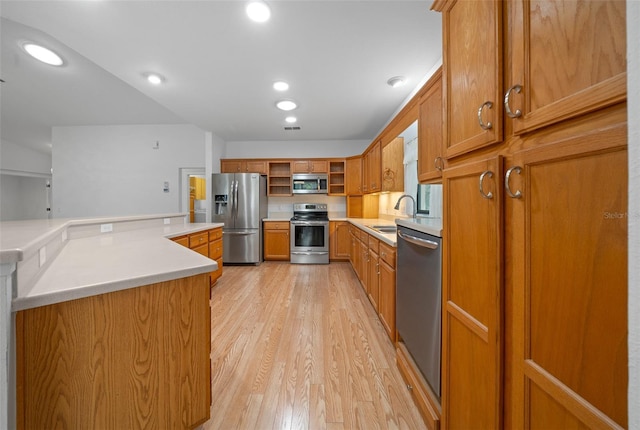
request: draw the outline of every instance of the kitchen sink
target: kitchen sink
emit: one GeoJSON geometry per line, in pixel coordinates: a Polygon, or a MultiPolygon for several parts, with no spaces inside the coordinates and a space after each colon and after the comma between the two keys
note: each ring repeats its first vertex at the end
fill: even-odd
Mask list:
{"type": "Polygon", "coordinates": [[[381,233],[394,233],[394,235],[397,231],[397,227],[393,225],[373,225],[369,226],[366,226],[381,233]]]}

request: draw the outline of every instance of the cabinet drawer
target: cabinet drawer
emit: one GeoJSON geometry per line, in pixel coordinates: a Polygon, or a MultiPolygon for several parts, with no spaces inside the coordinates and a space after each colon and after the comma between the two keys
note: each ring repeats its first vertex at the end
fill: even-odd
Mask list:
{"type": "Polygon", "coordinates": [[[212,242],[222,238],[222,229],[220,228],[215,228],[217,229],[209,230],[208,234],[208,238],[209,242],[212,242]]]}
{"type": "Polygon", "coordinates": [[[182,236],[180,237],[172,238],[173,241],[185,247],[189,247],[189,237],[187,236],[182,236]]]}
{"type": "Polygon", "coordinates": [[[222,240],[218,240],[209,243],[209,258],[213,259],[217,259],[221,257],[222,257],[223,249],[223,242],[222,240]]]}
{"type": "Polygon", "coordinates": [[[366,244],[368,244],[368,237],[369,237],[368,233],[365,232],[361,230],[360,229],[359,234],[360,240],[366,244]]]}
{"type": "Polygon", "coordinates": [[[195,233],[189,236],[189,247],[193,249],[194,248],[200,245],[208,243],[208,233],[207,231],[199,233],[195,233]]]}
{"type": "Polygon", "coordinates": [[[208,243],[203,243],[202,245],[191,247],[192,250],[197,252],[201,254],[206,257],[210,256],[209,255],[209,248],[208,243]]]}
{"type": "Polygon", "coordinates": [[[380,242],[379,247],[379,254],[382,259],[390,266],[394,269],[396,266],[396,253],[395,248],[391,247],[384,243],[380,242]]]}
{"type": "Polygon", "coordinates": [[[290,227],[289,222],[282,222],[266,221],[268,222],[264,222],[264,229],[267,230],[289,230],[290,227]]]}
{"type": "Polygon", "coordinates": [[[369,236],[368,243],[369,249],[371,250],[377,254],[379,254],[379,247],[380,241],[376,238],[372,236],[369,236]]]}

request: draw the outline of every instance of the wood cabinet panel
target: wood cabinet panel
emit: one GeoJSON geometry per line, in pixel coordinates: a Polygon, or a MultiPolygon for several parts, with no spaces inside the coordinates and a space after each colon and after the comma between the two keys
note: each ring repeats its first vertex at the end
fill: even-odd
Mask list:
{"type": "Polygon", "coordinates": [[[546,425],[548,429],[563,427],[575,421],[588,428],[627,428],[627,212],[628,201],[627,178],[626,123],[615,127],[592,131],[535,148],[516,153],[508,165],[521,167],[521,174],[512,176],[510,187],[523,193],[519,199],[506,199],[512,227],[509,231],[517,266],[508,268],[513,287],[513,337],[523,340],[515,344],[510,355],[514,397],[510,403],[514,412],[514,426],[546,425]]]}
{"type": "Polygon", "coordinates": [[[347,195],[362,195],[362,157],[356,157],[347,159],[346,164],[346,170],[347,174],[346,183],[346,191],[347,195]]]}
{"type": "Polygon", "coordinates": [[[329,240],[330,248],[330,260],[348,260],[350,256],[350,242],[351,242],[349,230],[349,223],[345,221],[330,221],[330,236],[329,240]]]}
{"type": "Polygon", "coordinates": [[[396,286],[395,269],[392,267],[381,257],[379,267],[379,303],[378,314],[380,319],[392,342],[396,343],[396,286]]]}
{"type": "Polygon", "coordinates": [[[292,169],[293,173],[328,173],[328,160],[294,160],[292,163],[292,169]]]}
{"type": "Polygon", "coordinates": [[[431,78],[426,85],[427,89],[420,99],[418,129],[418,181],[424,182],[442,179],[442,171],[445,166],[444,155],[445,151],[443,137],[443,112],[442,89],[442,69],[440,68],[431,78]]]}
{"type": "Polygon", "coordinates": [[[380,272],[379,266],[380,262],[379,253],[379,240],[372,235],[368,235],[367,240],[368,255],[367,253],[368,261],[367,270],[368,274],[367,279],[368,283],[367,288],[369,299],[377,313],[379,307],[378,303],[379,301],[379,294],[380,272]]]}
{"type": "Polygon", "coordinates": [[[400,192],[404,191],[404,137],[397,137],[382,148],[381,167],[381,179],[382,191],[396,192],[400,192]]]}
{"type": "Polygon", "coordinates": [[[264,260],[273,260],[288,261],[290,258],[290,227],[289,222],[265,221],[263,234],[264,236],[264,260]]]}
{"type": "Polygon", "coordinates": [[[471,162],[455,168],[445,169],[443,177],[444,202],[443,221],[443,289],[442,365],[442,428],[501,428],[502,418],[502,280],[502,164],[500,158],[471,162]],[[482,187],[483,196],[479,189],[479,182],[482,187]]]}
{"type": "Polygon", "coordinates": [[[382,178],[381,165],[382,151],[381,142],[378,140],[364,155],[363,164],[364,168],[363,181],[363,192],[368,193],[378,192],[382,190],[382,178]]]}
{"type": "Polygon", "coordinates": [[[507,86],[521,85],[521,92],[511,91],[509,103],[512,112],[519,110],[523,113],[519,117],[506,120],[512,122],[515,133],[527,132],[626,100],[626,1],[595,1],[581,0],[557,3],[541,0],[523,1],[508,2],[508,40],[510,52],[507,86]]]}
{"type": "Polygon", "coordinates": [[[220,162],[221,169],[221,173],[258,173],[266,175],[268,173],[267,164],[267,160],[243,159],[239,159],[235,160],[231,159],[221,159],[220,162]]]}
{"type": "Polygon", "coordinates": [[[210,356],[211,346],[210,291],[208,274],[201,275],[109,293],[18,312],[16,318],[17,366],[17,406],[18,428],[193,428],[209,419],[211,402],[210,356]]]}
{"type": "Polygon", "coordinates": [[[485,1],[474,1],[452,0],[433,5],[443,12],[443,75],[445,128],[444,126],[445,155],[449,158],[502,141],[502,40],[502,12],[503,2],[497,0],[485,1]]]}

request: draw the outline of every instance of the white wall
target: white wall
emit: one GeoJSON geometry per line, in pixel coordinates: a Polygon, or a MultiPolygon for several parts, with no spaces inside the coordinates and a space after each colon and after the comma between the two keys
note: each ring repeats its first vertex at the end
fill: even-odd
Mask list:
{"type": "Polygon", "coordinates": [[[53,127],[53,151],[52,162],[53,168],[52,209],[53,217],[75,217],[171,213],[179,212],[179,168],[196,167],[205,167],[205,131],[191,125],[138,125],[134,126],[109,126],[53,127]],[[165,181],[169,182],[169,193],[163,190],[165,181]]]}
{"type": "Polygon", "coordinates": [[[368,147],[371,142],[370,140],[360,140],[334,141],[232,141],[226,142],[223,158],[317,158],[346,157],[355,155],[359,155],[368,147]]]}
{"type": "Polygon", "coordinates": [[[4,173],[35,176],[40,175],[50,176],[51,172],[52,159],[51,155],[47,154],[19,145],[4,140],[0,140],[0,170],[4,173]]]}
{"type": "Polygon", "coordinates": [[[28,220],[48,218],[49,213],[46,211],[47,205],[47,194],[48,190],[46,186],[48,179],[40,177],[23,176],[2,174],[0,177],[0,221],[28,220]]]}
{"type": "Polygon", "coordinates": [[[629,234],[628,241],[629,253],[628,257],[629,267],[628,322],[629,371],[628,409],[629,413],[629,429],[640,429],[640,363],[640,213],[640,125],[637,120],[640,116],[640,46],[638,42],[640,38],[640,1],[627,1],[627,18],[628,104],[629,192],[629,234]]]}

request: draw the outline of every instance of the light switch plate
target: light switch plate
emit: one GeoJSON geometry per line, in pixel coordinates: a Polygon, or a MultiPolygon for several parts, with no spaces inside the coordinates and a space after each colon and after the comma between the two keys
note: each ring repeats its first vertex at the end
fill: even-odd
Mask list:
{"type": "Polygon", "coordinates": [[[106,224],[101,224],[100,229],[101,233],[112,232],[113,230],[113,225],[110,223],[106,224]]]}

